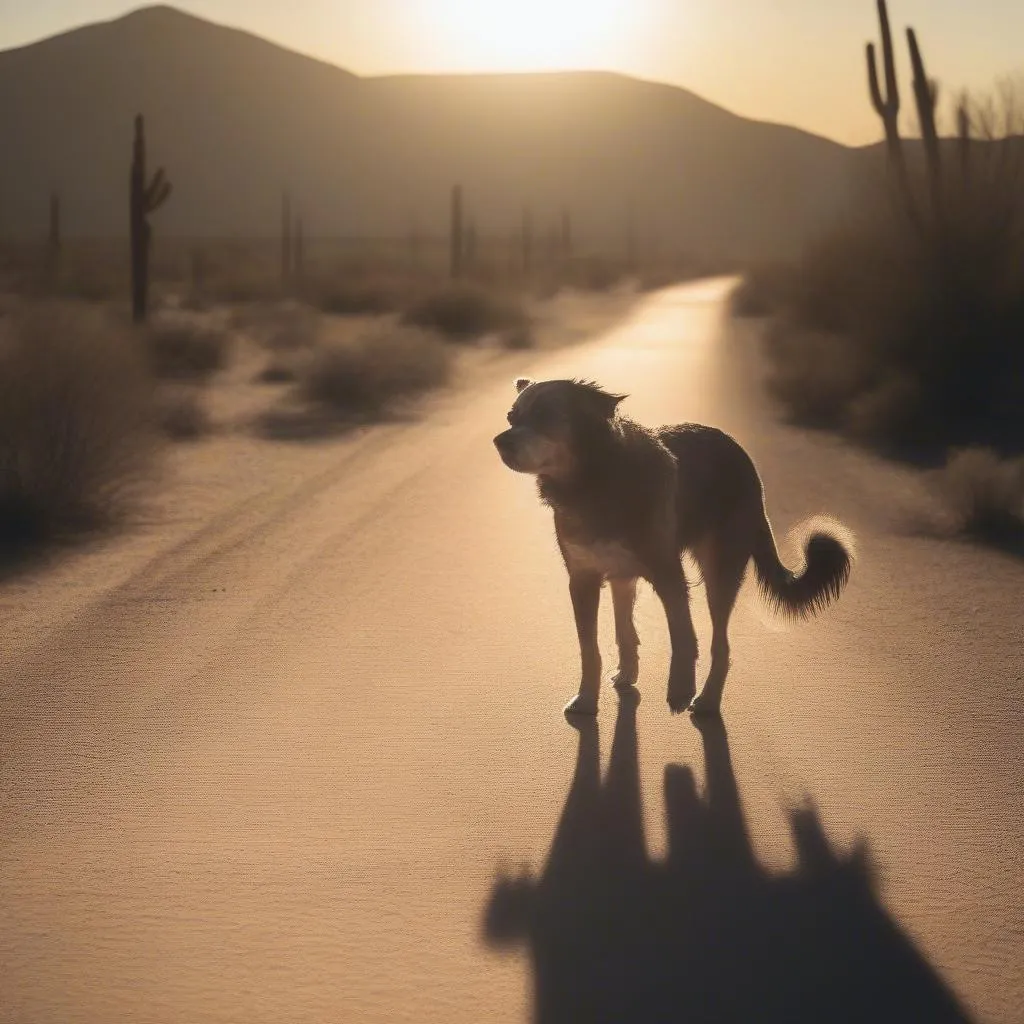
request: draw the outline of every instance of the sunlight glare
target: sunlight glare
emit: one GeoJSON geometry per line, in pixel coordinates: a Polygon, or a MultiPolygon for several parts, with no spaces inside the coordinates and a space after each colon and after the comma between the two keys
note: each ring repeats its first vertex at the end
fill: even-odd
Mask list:
{"type": "Polygon", "coordinates": [[[598,64],[623,55],[619,52],[635,7],[631,0],[430,0],[438,26],[450,42],[453,57],[462,65],[495,70],[528,70],[578,67],[598,64]]]}

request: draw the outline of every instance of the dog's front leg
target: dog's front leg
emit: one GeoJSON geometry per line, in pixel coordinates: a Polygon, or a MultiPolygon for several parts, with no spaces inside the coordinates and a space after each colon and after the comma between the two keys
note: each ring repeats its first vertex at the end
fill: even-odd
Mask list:
{"type": "Polygon", "coordinates": [[[696,665],[698,654],[697,638],[690,613],[688,588],[680,561],[677,556],[657,569],[650,580],[665,610],[672,649],[667,697],[670,708],[675,715],[687,710],[696,693],[696,665]]]}
{"type": "Polygon", "coordinates": [[[598,617],[602,579],[601,575],[591,572],[570,572],[570,582],[569,586],[579,641],[581,661],[581,681],[579,693],[564,709],[567,714],[597,715],[602,666],[598,638],[598,617]]]}

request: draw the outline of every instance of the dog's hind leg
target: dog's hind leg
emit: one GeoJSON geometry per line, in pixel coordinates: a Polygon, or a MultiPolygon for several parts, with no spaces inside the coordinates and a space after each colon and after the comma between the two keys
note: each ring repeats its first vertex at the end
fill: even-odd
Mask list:
{"type": "Polygon", "coordinates": [[[570,591],[579,641],[581,661],[581,682],[578,694],[564,709],[567,714],[597,715],[601,679],[602,665],[598,641],[598,615],[603,578],[600,574],[591,572],[570,572],[570,591]]]}
{"type": "Polygon", "coordinates": [[[671,562],[667,562],[654,573],[650,580],[665,610],[670,636],[672,650],[667,698],[670,708],[675,715],[688,710],[696,692],[696,665],[698,654],[697,639],[690,612],[688,588],[678,554],[671,562]]]}
{"type": "Polygon", "coordinates": [[[626,690],[636,685],[639,673],[639,663],[638,650],[640,643],[635,627],[633,615],[636,597],[637,583],[636,579],[618,579],[612,578],[611,585],[614,609],[616,637],[619,656],[618,670],[613,678],[613,684],[617,689],[626,690]]]}
{"type": "Polygon", "coordinates": [[[712,663],[708,677],[700,694],[694,699],[689,710],[696,715],[716,716],[720,714],[721,703],[730,666],[730,649],[728,635],[729,622],[743,579],[750,554],[738,537],[736,544],[727,532],[698,548],[695,553],[705,584],[713,634],[711,647],[712,663]]]}

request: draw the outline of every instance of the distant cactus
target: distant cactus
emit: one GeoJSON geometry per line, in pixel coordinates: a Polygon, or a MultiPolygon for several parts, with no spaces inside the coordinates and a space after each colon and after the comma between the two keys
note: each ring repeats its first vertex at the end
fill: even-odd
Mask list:
{"type": "Polygon", "coordinates": [[[464,249],[465,239],[464,234],[463,195],[462,186],[457,185],[452,188],[451,205],[450,250],[450,271],[452,279],[457,280],[462,277],[464,268],[464,249]]]}
{"type": "MultiPolygon", "coordinates": [[[[898,123],[900,100],[891,31],[886,0],[877,0],[882,39],[886,90],[884,97],[879,82],[875,47],[871,42],[867,46],[867,59],[870,91],[872,102],[884,125],[890,166],[894,172],[912,218],[921,222],[914,202],[898,123]]],[[[942,220],[942,156],[936,121],[939,85],[927,76],[924,61],[914,28],[907,28],[907,36],[913,71],[913,86],[920,128],[927,161],[928,178],[935,221],[942,220]]],[[[961,132],[969,132],[969,124],[960,119],[961,132]]]]}
{"type": "Polygon", "coordinates": [[[936,121],[936,111],[938,100],[938,84],[928,78],[914,28],[907,28],[907,36],[914,76],[913,84],[920,128],[926,153],[930,188],[932,194],[933,206],[937,215],[941,214],[942,194],[942,172],[941,153],[936,121]]]}
{"type": "Polygon", "coordinates": [[[49,212],[49,224],[46,254],[46,277],[50,284],[55,284],[59,275],[62,245],[61,228],[61,210],[59,194],[52,192],[50,197],[49,212]]]}
{"type": "Polygon", "coordinates": [[[172,192],[172,185],[167,181],[163,167],[158,169],[151,179],[147,179],[145,129],[143,115],[138,115],[135,120],[133,155],[130,178],[130,226],[133,317],[137,324],[145,321],[148,310],[149,276],[149,260],[152,238],[152,231],[148,217],[166,203],[172,192]]]}
{"type": "Polygon", "coordinates": [[[899,130],[900,98],[891,30],[886,0],[876,0],[881,28],[886,91],[884,97],[879,83],[875,47],[873,43],[867,43],[867,59],[869,79],[869,87],[874,108],[883,122],[890,162],[898,174],[905,177],[905,164],[899,130]]]}
{"type": "Polygon", "coordinates": [[[563,260],[568,261],[572,258],[573,252],[573,240],[572,223],[570,211],[565,207],[562,212],[561,225],[561,248],[563,260]]]}

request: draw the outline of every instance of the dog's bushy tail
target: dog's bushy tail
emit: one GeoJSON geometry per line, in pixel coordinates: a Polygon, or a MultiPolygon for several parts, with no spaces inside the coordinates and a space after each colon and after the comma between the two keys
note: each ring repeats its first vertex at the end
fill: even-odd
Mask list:
{"type": "Polygon", "coordinates": [[[849,579],[853,561],[849,543],[839,538],[840,526],[822,521],[810,524],[810,531],[804,546],[804,567],[795,572],[786,567],[780,559],[769,520],[764,513],[756,531],[753,558],[760,591],[772,610],[792,619],[804,619],[814,616],[837,600],[849,579]]]}

